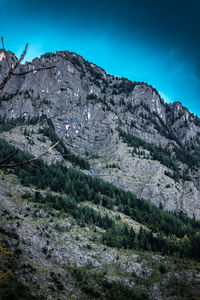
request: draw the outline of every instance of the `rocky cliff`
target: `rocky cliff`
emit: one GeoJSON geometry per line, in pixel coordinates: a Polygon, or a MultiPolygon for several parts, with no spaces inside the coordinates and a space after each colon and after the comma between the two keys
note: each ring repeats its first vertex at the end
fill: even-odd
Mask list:
{"type": "MultiPolygon", "coordinates": [[[[125,78],[115,77],[106,73],[103,69],[85,60],[79,55],[66,51],[59,51],[55,53],[47,53],[29,63],[18,66],[18,72],[33,71],[22,76],[14,75],[0,94],[0,113],[1,119],[31,118],[37,116],[39,121],[44,115],[52,121],[57,137],[63,137],[64,145],[73,153],[88,159],[90,164],[90,173],[125,189],[134,192],[137,196],[148,200],[164,209],[178,212],[182,211],[193,217],[200,218],[200,119],[192,114],[179,102],[168,104],[164,103],[156,89],[143,82],[132,82],[125,78]],[[52,68],[39,71],[35,69],[47,66],[52,66],[52,68]],[[71,124],[70,131],[66,134],[66,124],[71,124]]],[[[45,148],[45,143],[41,141],[41,128],[38,124],[32,124],[30,128],[24,125],[13,126],[9,131],[2,130],[1,135],[9,142],[35,155],[45,148]],[[36,146],[32,147],[24,135],[25,127],[29,130],[29,137],[36,146]]],[[[4,77],[8,69],[8,63],[2,50],[0,56],[0,80],[4,77]]],[[[17,59],[12,52],[8,52],[8,58],[10,66],[17,59]]],[[[55,155],[55,159],[62,160],[62,155],[55,155]]]]}
{"type": "MultiPolygon", "coordinates": [[[[109,75],[102,69],[73,53],[63,51],[44,55],[18,67],[16,73],[24,73],[23,77],[14,74],[0,94],[0,162],[15,151],[13,145],[21,150],[8,163],[26,161],[31,155],[38,157],[60,139],[60,143],[43,157],[45,161],[35,160],[33,164],[0,170],[0,299],[64,299],[132,299],[136,300],[153,299],[200,299],[199,281],[200,277],[200,221],[188,218],[182,211],[193,217],[200,218],[200,184],[199,179],[200,157],[200,120],[178,102],[169,105],[164,102],[154,88],[145,83],[135,82],[109,75]],[[178,213],[166,212],[161,208],[178,213]],[[152,206],[149,201],[159,207],[152,206]]],[[[7,51],[7,60],[3,51],[0,51],[0,83],[6,75],[10,66],[17,61],[13,53],[7,51]]]]}

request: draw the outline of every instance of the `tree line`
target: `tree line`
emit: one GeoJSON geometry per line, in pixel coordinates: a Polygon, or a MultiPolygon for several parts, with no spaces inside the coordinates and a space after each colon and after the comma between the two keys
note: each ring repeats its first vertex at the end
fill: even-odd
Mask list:
{"type": "MultiPolygon", "coordinates": [[[[43,189],[48,188],[53,191],[63,193],[68,196],[70,200],[59,198],[52,200],[45,201],[57,204],[56,209],[60,209],[66,206],[66,211],[71,209],[66,205],[72,205],[72,210],[77,210],[77,206],[73,204],[72,199],[77,205],[82,202],[89,201],[112,210],[115,205],[118,211],[122,212],[134,220],[146,226],[149,230],[140,233],[145,241],[143,244],[145,249],[146,245],[149,244],[148,248],[156,251],[160,251],[166,253],[178,253],[178,255],[199,259],[200,253],[196,250],[200,245],[200,221],[190,218],[182,213],[177,214],[165,211],[153,205],[149,202],[138,198],[132,193],[119,188],[98,178],[83,174],[82,172],[65,166],[61,163],[50,165],[46,165],[41,159],[35,162],[37,168],[30,164],[17,168],[11,171],[20,178],[21,183],[27,186],[34,185],[39,189],[43,189]],[[186,254],[184,249],[188,249],[186,254]]],[[[129,248],[133,245],[141,245],[134,240],[138,240],[138,235],[134,235],[130,230],[122,231],[116,224],[111,221],[98,221],[102,218],[93,215],[91,208],[87,214],[82,207],[77,214],[77,218],[86,222],[92,223],[104,228],[101,222],[108,224],[107,232],[104,236],[104,242],[110,244],[112,239],[116,239],[116,243],[112,245],[129,248]],[[82,216],[87,215],[87,217],[82,216]]],[[[3,159],[13,152],[15,148],[0,138],[0,158],[3,159]]],[[[24,159],[30,159],[31,155],[23,152],[20,152],[12,158],[14,162],[24,159]]]]}

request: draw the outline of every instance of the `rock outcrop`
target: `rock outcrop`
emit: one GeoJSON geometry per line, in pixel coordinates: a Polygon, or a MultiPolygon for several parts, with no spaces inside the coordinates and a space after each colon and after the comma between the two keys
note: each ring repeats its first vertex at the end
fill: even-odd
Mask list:
{"type": "MultiPolygon", "coordinates": [[[[54,53],[47,53],[29,63],[19,66],[19,71],[33,70],[33,72],[20,76],[13,76],[4,89],[0,94],[0,116],[8,118],[31,117],[45,115],[52,120],[57,135],[61,137],[66,131],[66,123],[71,125],[69,133],[63,137],[64,144],[73,152],[82,156],[86,156],[90,161],[92,175],[100,177],[136,194],[167,210],[182,211],[193,217],[200,218],[200,178],[199,173],[200,161],[199,157],[200,151],[200,119],[192,114],[179,102],[168,104],[164,103],[157,91],[151,86],[142,82],[132,82],[125,78],[119,78],[108,74],[101,68],[85,60],[79,55],[66,51],[61,51],[54,53]],[[119,129],[155,146],[157,151],[162,153],[175,162],[177,166],[176,170],[162,160],[156,159],[148,149],[141,145],[137,148],[139,152],[132,156],[134,147],[120,137],[118,133],[119,129]],[[39,71],[34,70],[46,66],[52,66],[53,68],[39,71]]],[[[1,80],[8,70],[8,65],[4,54],[0,51],[0,78],[1,80]]],[[[16,58],[10,51],[8,55],[9,64],[13,63],[16,58]]],[[[14,138],[9,141],[15,144],[14,138]]]]}

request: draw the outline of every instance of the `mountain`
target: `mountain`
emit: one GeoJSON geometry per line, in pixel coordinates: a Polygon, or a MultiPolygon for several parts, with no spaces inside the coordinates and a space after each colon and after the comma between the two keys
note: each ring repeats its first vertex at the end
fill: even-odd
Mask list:
{"type": "MultiPolygon", "coordinates": [[[[14,74],[0,93],[0,162],[20,149],[8,163],[14,164],[40,156],[44,159],[38,159],[20,167],[0,168],[0,299],[132,299],[136,300],[153,299],[199,299],[200,257],[199,251],[200,243],[200,120],[179,102],[168,104],[164,102],[155,88],[143,82],[132,82],[125,78],[119,78],[108,74],[101,68],[85,60],[79,55],[66,51],[61,51],[54,53],[48,53],[28,63],[19,65],[15,73],[23,73],[22,77],[14,74]],[[60,141],[58,145],[42,156],[56,141],[60,141]]],[[[0,83],[17,59],[13,53],[8,50],[6,59],[4,52],[0,50],[0,83]]]]}
{"type": "MultiPolygon", "coordinates": [[[[32,117],[46,115],[53,123],[56,133],[60,138],[66,132],[65,125],[70,123],[71,127],[68,136],[64,136],[63,142],[72,152],[88,159],[90,164],[91,173],[126,190],[130,190],[138,196],[147,200],[170,211],[183,212],[192,217],[200,218],[200,179],[199,175],[200,157],[200,119],[189,111],[178,102],[170,104],[164,103],[156,89],[143,82],[132,82],[125,78],[119,78],[108,74],[101,68],[85,60],[79,55],[66,51],[60,51],[55,53],[47,53],[27,64],[19,66],[19,71],[33,70],[46,66],[52,66],[54,68],[40,71],[36,70],[23,76],[13,76],[0,96],[1,100],[0,115],[7,118],[32,117]]],[[[17,146],[28,151],[33,155],[37,154],[37,147],[27,146],[26,140],[23,144],[19,136],[20,143],[16,141],[16,131],[12,133],[3,133],[3,137],[17,146]]],[[[5,58],[1,63],[2,76],[6,71],[7,64],[5,58]]],[[[10,64],[17,58],[9,51],[10,64]]]]}

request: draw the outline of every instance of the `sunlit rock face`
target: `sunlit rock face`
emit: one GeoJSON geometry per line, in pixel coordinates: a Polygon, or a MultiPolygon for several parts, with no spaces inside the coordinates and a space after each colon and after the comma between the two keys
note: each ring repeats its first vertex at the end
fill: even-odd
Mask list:
{"type": "MultiPolygon", "coordinates": [[[[19,66],[16,72],[33,71],[22,76],[13,76],[6,86],[0,93],[0,115],[9,118],[14,118],[22,116],[40,116],[44,114],[53,121],[57,135],[62,136],[66,146],[74,152],[89,158],[91,166],[91,173],[135,193],[139,196],[149,200],[157,206],[161,205],[165,210],[184,211],[189,215],[200,218],[200,189],[199,166],[188,168],[188,160],[180,161],[177,155],[177,149],[198,155],[200,148],[200,120],[192,114],[178,102],[171,104],[164,103],[156,90],[144,82],[132,82],[127,79],[115,77],[106,73],[103,69],[85,60],[80,56],[66,51],[60,51],[55,53],[48,53],[28,63],[19,66]],[[163,149],[168,152],[172,159],[177,162],[181,175],[186,171],[191,180],[181,178],[177,181],[165,174],[174,172],[161,162],[152,158],[148,152],[148,159],[142,155],[138,154],[134,156],[130,155],[133,149],[121,140],[118,135],[119,127],[125,132],[138,137],[145,141],[163,149]],[[90,155],[95,153],[100,158],[90,159],[90,155]],[[109,168],[114,162],[119,168],[109,168]],[[37,70],[44,67],[53,67],[43,70],[37,70]],[[66,134],[66,128],[70,124],[70,129],[66,134]]],[[[4,52],[0,50],[0,80],[8,73],[8,64],[4,52]]],[[[16,62],[16,57],[8,51],[9,66],[16,62]]],[[[15,143],[14,138],[11,143],[15,143]]]]}

